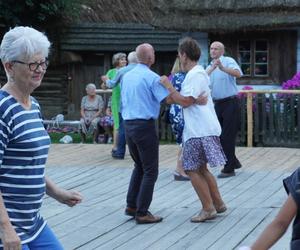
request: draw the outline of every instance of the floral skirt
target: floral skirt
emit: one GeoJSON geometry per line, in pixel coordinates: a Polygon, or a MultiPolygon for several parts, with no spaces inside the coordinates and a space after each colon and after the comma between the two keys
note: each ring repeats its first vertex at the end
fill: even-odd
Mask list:
{"type": "Polygon", "coordinates": [[[197,138],[192,138],[185,142],[183,146],[183,167],[185,171],[191,171],[196,170],[207,163],[212,167],[221,166],[225,165],[227,159],[224,153],[218,136],[209,136],[205,137],[197,138]]]}

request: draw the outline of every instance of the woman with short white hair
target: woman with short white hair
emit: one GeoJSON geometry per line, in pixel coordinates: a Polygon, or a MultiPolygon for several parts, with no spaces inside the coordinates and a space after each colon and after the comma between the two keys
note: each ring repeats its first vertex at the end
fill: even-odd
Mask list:
{"type": "Polygon", "coordinates": [[[31,96],[32,91],[39,87],[48,66],[48,56],[50,43],[44,34],[32,28],[20,26],[10,30],[4,36],[0,46],[0,57],[7,76],[7,81],[0,91],[0,219],[0,249],[18,250],[23,249],[40,250],[44,249],[63,250],[62,246],[39,213],[45,193],[62,203],[73,206],[80,202],[82,198],[79,192],[61,189],[45,176],[44,170],[50,144],[50,138],[44,127],[39,105],[36,99],[31,96]]]}
{"type": "Polygon", "coordinates": [[[81,105],[81,121],[80,119],[82,129],[81,132],[83,141],[85,141],[88,134],[92,134],[93,136],[93,142],[97,144],[97,140],[98,132],[97,125],[100,119],[100,118],[103,114],[104,107],[104,103],[103,99],[100,95],[96,95],[96,88],[95,84],[91,83],[89,83],[86,87],[86,91],[87,95],[82,98],[81,105]]]}

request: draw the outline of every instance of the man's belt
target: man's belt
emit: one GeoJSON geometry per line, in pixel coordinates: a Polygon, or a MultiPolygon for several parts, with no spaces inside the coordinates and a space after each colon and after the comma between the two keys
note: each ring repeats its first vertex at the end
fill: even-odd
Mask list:
{"type": "Polygon", "coordinates": [[[213,99],[214,103],[217,104],[229,101],[237,98],[237,96],[235,95],[227,97],[226,98],[218,99],[213,99]]]}

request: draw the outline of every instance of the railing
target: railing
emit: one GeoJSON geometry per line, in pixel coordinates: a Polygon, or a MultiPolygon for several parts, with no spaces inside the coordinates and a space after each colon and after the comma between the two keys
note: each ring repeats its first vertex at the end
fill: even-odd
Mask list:
{"type": "MultiPolygon", "coordinates": [[[[250,147],[255,146],[275,146],[300,147],[300,90],[240,90],[241,114],[241,118],[240,129],[238,133],[237,144],[241,146],[246,146],[250,147]]],[[[170,124],[166,121],[164,116],[160,116],[158,120],[159,140],[171,141],[175,142],[171,129],[170,124]]],[[[107,100],[112,90],[96,90],[97,93],[105,95],[107,100]]],[[[165,110],[165,105],[162,105],[161,111],[165,110]]]]}
{"type": "Polygon", "coordinates": [[[243,90],[239,92],[242,94],[241,103],[241,128],[239,134],[239,140],[242,145],[246,142],[247,147],[252,147],[254,144],[260,146],[281,146],[300,147],[300,90],[243,90]],[[246,94],[246,98],[242,96],[246,94]]]}

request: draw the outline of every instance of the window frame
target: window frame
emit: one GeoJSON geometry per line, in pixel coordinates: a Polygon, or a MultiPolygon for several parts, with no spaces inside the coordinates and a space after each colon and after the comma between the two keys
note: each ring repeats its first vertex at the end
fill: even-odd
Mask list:
{"type": "Polygon", "coordinates": [[[242,67],[243,63],[245,65],[250,64],[250,74],[246,74],[244,71],[243,73],[245,77],[254,78],[266,78],[270,77],[270,43],[268,39],[241,39],[237,41],[237,52],[239,59],[240,57],[239,64],[242,69],[242,67]],[[264,53],[266,52],[267,54],[267,58],[266,62],[261,63],[257,63],[256,61],[256,57],[257,53],[264,53]],[[255,71],[256,65],[266,65],[267,69],[267,70],[266,74],[262,75],[263,74],[256,74],[255,71]],[[256,50],[256,46],[258,41],[265,41],[267,46],[266,50],[256,50]],[[242,63],[241,58],[241,53],[244,53],[242,52],[246,53],[250,52],[250,60],[249,64],[248,62],[242,63]],[[240,50],[240,42],[249,42],[250,44],[250,50],[240,50]]]}

